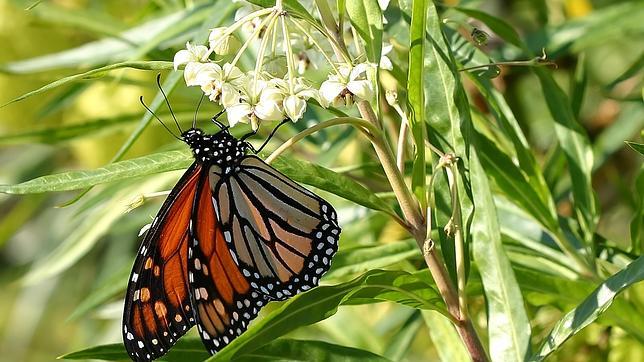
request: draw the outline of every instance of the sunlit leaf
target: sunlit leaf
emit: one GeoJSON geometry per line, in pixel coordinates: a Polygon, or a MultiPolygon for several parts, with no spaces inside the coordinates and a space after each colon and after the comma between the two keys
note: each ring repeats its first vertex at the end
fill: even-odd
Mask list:
{"type": "Polygon", "coordinates": [[[379,64],[382,50],[382,35],[383,27],[381,10],[377,0],[355,0],[346,2],[346,10],[352,25],[364,42],[367,58],[372,63],[379,64]]]}
{"type": "Polygon", "coordinates": [[[611,304],[616,296],[625,289],[634,284],[644,280],[644,257],[641,256],[624,269],[615,274],[599,285],[600,286],[580,304],[557,322],[549,334],[545,339],[539,350],[529,359],[532,361],[541,361],[556,350],[566,341],[598,318],[611,304]]]}
{"type": "Polygon", "coordinates": [[[491,194],[487,178],[478,160],[477,154],[473,152],[470,159],[473,194],[476,207],[472,226],[473,238],[473,255],[483,282],[488,310],[488,324],[490,356],[493,361],[524,361],[530,352],[530,337],[531,333],[530,324],[524,306],[522,295],[508,259],[503,249],[496,210],[491,194]]]}
{"type": "Polygon", "coordinates": [[[342,305],[373,303],[384,301],[392,301],[417,308],[430,309],[442,309],[442,301],[435,290],[427,284],[416,277],[404,272],[392,271],[373,270],[352,281],[332,286],[321,286],[294,297],[285,302],[278,308],[256,323],[251,325],[247,331],[210,359],[208,361],[226,361],[253,351],[275,339],[299,327],[315,323],[329,317],[337,312],[337,308],[342,305]]]}

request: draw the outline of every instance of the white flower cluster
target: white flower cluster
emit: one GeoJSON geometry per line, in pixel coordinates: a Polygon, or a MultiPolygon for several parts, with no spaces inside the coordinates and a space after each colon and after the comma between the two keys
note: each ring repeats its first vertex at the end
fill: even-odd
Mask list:
{"type": "MultiPolygon", "coordinates": [[[[347,62],[330,64],[333,69],[328,78],[316,88],[300,77],[308,66],[310,59],[304,49],[294,54],[292,46],[302,39],[307,39],[319,46],[319,42],[309,37],[310,34],[301,34],[299,39],[285,29],[281,40],[287,61],[275,62],[275,43],[271,57],[267,56],[265,63],[263,51],[268,43],[268,39],[262,41],[258,55],[257,67],[253,71],[244,72],[236,66],[240,54],[255,37],[266,37],[270,26],[277,30],[278,13],[265,13],[267,20],[260,21],[259,16],[247,15],[229,28],[221,28],[211,29],[208,46],[186,43],[186,49],[177,52],[174,58],[174,69],[184,66],[184,76],[187,86],[199,86],[209,100],[221,105],[226,111],[229,125],[233,126],[240,122],[250,123],[255,130],[261,121],[281,120],[287,117],[295,122],[302,118],[307,106],[307,102],[312,99],[324,107],[352,106],[358,100],[372,101],[374,94],[374,79],[378,65],[367,63],[353,65],[347,62]],[[243,46],[233,34],[237,28],[253,33],[243,46]],[[214,61],[210,58],[212,54],[220,55],[237,54],[231,62],[214,61]],[[288,71],[277,72],[274,66],[280,66],[288,71]]],[[[388,68],[388,63],[380,68],[388,68]]],[[[280,19],[285,25],[286,19],[280,19]]],[[[299,30],[306,31],[299,25],[299,30]]]]}

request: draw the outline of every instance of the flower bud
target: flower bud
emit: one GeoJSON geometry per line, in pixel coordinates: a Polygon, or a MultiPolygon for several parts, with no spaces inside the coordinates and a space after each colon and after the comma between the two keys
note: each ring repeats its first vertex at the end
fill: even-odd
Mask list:
{"type": "Polygon", "coordinates": [[[240,49],[241,45],[238,39],[232,34],[226,34],[227,28],[225,27],[219,27],[211,30],[209,37],[209,44],[211,48],[216,54],[221,55],[226,55],[236,53],[240,49]]]}
{"type": "Polygon", "coordinates": [[[387,102],[390,106],[394,106],[394,105],[398,104],[398,95],[397,91],[393,90],[387,90],[385,93],[385,97],[387,102]]]}
{"type": "Polygon", "coordinates": [[[291,95],[286,97],[283,102],[284,110],[287,116],[294,122],[301,119],[306,109],[306,101],[302,98],[295,95],[291,95]]]}

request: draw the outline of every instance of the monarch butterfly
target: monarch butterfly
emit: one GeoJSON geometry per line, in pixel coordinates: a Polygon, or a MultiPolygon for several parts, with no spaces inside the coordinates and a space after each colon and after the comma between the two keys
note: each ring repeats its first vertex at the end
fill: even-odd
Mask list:
{"type": "Polygon", "coordinates": [[[257,151],[245,140],[251,133],[238,139],[231,135],[227,127],[220,123],[215,115],[213,121],[221,128],[217,133],[207,134],[194,126],[181,134],[181,138],[191,149],[195,160],[169,194],[142,241],[129,279],[123,318],[123,340],[129,356],[136,361],[148,361],[164,355],[192,326],[197,325],[202,342],[211,354],[215,354],[247,329],[249,322],[255,318],[263,305],[272,300],[283,300],[316,286],[320,278],[330,267],[331,259],[337,250],[340,231],[335,210],[328,202],[286,177],[256,156],[257,151]]]}

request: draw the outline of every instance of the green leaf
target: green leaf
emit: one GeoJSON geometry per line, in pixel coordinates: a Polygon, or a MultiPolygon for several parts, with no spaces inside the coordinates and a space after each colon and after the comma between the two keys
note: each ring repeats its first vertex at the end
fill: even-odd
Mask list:
{"type": "Polygon", "coordinates": [[[626,141],[625,142],[626,144],[634,150],[641,154],[642,155],[644,155],[644,144],[634,142],[626,141]]]}
{"type": "Polygon", "coordinates": [[[234,360],[251,362],[258,361],[334,361],[359,362],[363,361],[368,362],[386,362],[391,360],[365,350],[319,341],[287,339],[279,339],[262,347],[255,351],[241,356],[234,360]]]}
{"type": "Polygon", "coordinates": [[[592,186],[591,177],[593,166],[593,155],[587,135],[574,116],[568,98],[549,73],[545,69],[534,68],[542,87],[542,91],[555,124],[555,133],[566,156],[572,182],[572,191],[575,203],[575,207],[578,211],[578,220],[583,232],[582,236],[587,245],[591,243],[599,216],[595,201],[595,197],[592,186]]]}
{"type": "Polygon", "coordinates": [[[531,356],[530,361],[542,361],[561,346],[568,339],[596,320],[611,304],[617,295],[629,286],[644,280],[644,256],[640,256],[625,268],[612,276],[596,288],[594,292],[575,308],[569,312],[561,319],[557,322],[549,334],[544,340],[538,352],[531,356]]]}
{"type": "Polygon", "coordinates": [[[325,278],[335,278],[365,272],[369,270],[380,268],[405,260],[411,257],[420,255],[419,249],[414,240],[409,239],[373,246],[362,246],[346,249],[341,248],[334,257],[331,270],[325,276],[325,278]]]}
{"type": "Polygon", "coordinates": [[[346,9],[350,20],[354,28],[363,40],[365,46],[367,59],[372,63],[379,64],[382,50],[382,34],[383,30],[382,15],[381,9],[377,0],[355,0],[346,2],[346,9]]]}
{"type": "Polygon", "coordinates": [[[452,322],[445,316],[435,311],[423,311],[422,313],[434,346],[438,353],[440,360],[444,362],[471,362],[471,358],[452,322]]]}
{"type": "MultiPolygon", "coordinates": [[[[515,274],[523,292],[530,303],[537,306],[545,304],[564,310],[574,307],[582,301],[595,290],[596,284],[589,281],[579,279],[575,280],[560,277],[546,273],[541,269],[528,269],[521,267],[515,267],[515,274]]],[[[606,324],[618,326],[640,341],[644,342],[644,317],[632,303],[625,299],[621,298],[614,301],[610,307],[604,312],[602,319],[606,324]]]]}
{"type": "Polygon", "coordinates": [[[76,190],[99,184],[121,180],[168,171],[187,168],[194,160],[188,151],[168,151],[170,152],[159,153],[114,163],[98,169],[79,171],[73,171],[41,177],[15,185],[0,185],[0,192],[14,194],[26,194],[48,192],[76,190]]]}
{"type": "Polygon", "coordinates": [[[513,27],[503,20],[489,14],[488,13],[473,9],[458,7],[454,7],[453,9],[463,13],[482,22],[486,25],[496,34],[509,43],[519,48],[524,48],[525,46],[520,39],[519,35],[513,27]]]}
{"type": "MultiPolygon", "coordinates": [[[[320,341],[312,341],[288,339],[277,339],[253,352],[240,357],[235,361],[272,361],[279,360],[302,361],[348,361],[386,362],[390,360],[370,352],[355,348],[347,347],[320,341]]],[[[180,361],[200,361],[210,357],[200,339],[196,338],[183,337],[177,341],[176,345],[171,348],[167,354],[156,360],[169,362],[180,361]]],[[[114,361],[130,360],[122,343],[116,343],[92,347],[63,355],[57,359],[76,360],[89,360],[87,359],[114,361]]]]}
{"type": "MultiPolygon", "coordinates": [[[[415,311],[396,332],[392,338],[388,341],[388,345],[383,355],[394,361],[399,361],[404,360],[411,348],[411,346],[419,330],[423,323],[423,319],[421,318],[421,314],[417,311],[415,311]]],[[[437,311],[436,313],[440,315],[437,311]]]]}
{"type": "Polygon", "coordinates": [[[110,300],[124,291],[127,286],[131,268],[129,264],[123,267],[115,273],[107,278],[87,296],[83,300],[74,310],[67,320],[69,321],[76,320],[110,300]]]}
{"type": "Polygon", "coordinates": [[[551,230],[557,230],[558,228],[556,217],[549,205],[544,204],[540,196],[528,181],[521,169],[514,164],[511,158],[498,148],[496,143],[486,138],[483,134],[477,133],[477,147],[482,165],[487,172],[488,176],[492,178],[502,193],[519,205],[543,225],[551,230]]]}
{"type": "Polygon", "coordinates": [[[313,186],[359,204],[368,208],[394,214],[390,205],[360,184],[348,177],[318,165],[313,164],[308,162],[284,156],[280,156],[272,162],[272,166],[279,170],[287,176],[296,181],[313,186]]]}
{"type": "Polygon", "coordinates": [[[104,76],[111,70],[123,68],[130,68],[142,70],[152,70],[156,71],[163,70],[168,70],[173,68],[172,62],[160,61],[130,61],[126,62],[118,63],[91,70],[86,72],[65,77],[56,81],[50,83],[36,90],[29,92],[1,105],[0,108],[27,98],[50,90],[68,83],[83,80],[98,78],[104,76]]]}
{"type": "Polygon", "coordinates": [[[545,48],[549,50],[549,54],[555,58],[562,52],[569,52],[576,53],[597,45],[604,45],[614,41],[624,41],[629,39],[638,40],[637,35],[641,36],[643,32],[641,24],[644,19],[644,6],[637,2],[628,2],[595,9],[586,16],[564,22],[560,26],[545,29],[544,39],[547,39],[547,44],[537,44],[533,49],[545,48]]]}
{"type": "Polygon", "coordinates": [[[159,18],[153,19],[141,25],[121,33],[120,38],[108,38],[84,44],[78,47],[60,52],[4,64],[0,64],[0,72],[19,74],[25,74],[63,68],[99,66],[103,64],[131,60],[138,44],[143,43],[154,38],[158,34],[190,14],[191,10],[182,10],[178,12],[159,18]]]}
{"type": "Polygon", "coordinates": [[[529,321],[524,306],[522,295],[509,261],[503,249],[499,227],[497,213],[488,183],[487,177],[477,157],[477,152],[471,152],[470,169],[474,200],[476,207],[472,224],[473,242],[473,255],[479,271],[485,292],[488,314],[488,325],[490,357],[494,361],[524,361],[529,354],[531,333],[529,321]]]}
{"type": "MultiPolygon", "coordinates": [[[[194,160],[188,150],[163,152],[110,164],[102,168],[91,170],[73,171],[41,177],[15,185],[0,185],[0,193],[21,194],[76,190],[104,183],[134,178],[162,172],[183,169],[187,168],[194,160]]],[[[274,167],[296,181],[310,185],[329,192],[369,208],[393,214],[391,206],[361,185],[348,177],[330,170],[321,166],[283,156],[280,156],[272,162],[274,167]]]]}
{"type": "Polygon", "coordinates": [[[442,300],[436,291],[425,282],[417,277],[404,272],[394,271],[373,270],[355,279],[346,283],[330,286],[320,286],[309,291],[298,295],[281,304],[279,308],[273,311],[256,323],[252,324],[246,332],[234,340],[226,347],[207,361],[229,361],[245,354],[251,353],[273,340],[301,326],[309,325],[327,318],[336,313],[339,306],[392,301],[416,308],[445,310],[442,300]]]}
{"type": "Polygon", "coordinates": [[[73,229],[66,239],[59,244],[55,249],[32,265],[32,267],[22,280],[26,284],[36,284],[65,271],[90,251],[103,236],[108,233],[115,222],[127,212],[133,194],[140,194],[150,190],[156,190],[168,184],[168,177],[161,177],[149,180],[143,183],[139,183],[132,187],[126,188],[107,202],[91,210],[83,218],[81,223],[73,229]]]}
{"type": "MultiPolygon", "coordinates": [[[[424,61],[424,89],[426,102],[423,109],[428,129],[428,137],[432,145],[458,158],[458,167],[459,173],[456,182],[458,189],[461,217],[460,224],[464,238],[463,255],[469,255],[470,223],[473,207],[468,177],[465,171],[469,169],[469,139],[472,129],[472,125],[469,102],[461,83],[460,75],[456,67],[456,61],[451,51],[442,29],[442,22],[434,4],[429,2],[426,31],[426,39],[428,43],[424,61]]],[[[444,258],[451,276],[456,281],[456,257],[454,243],[452,239],[441,233],[440,240],[444,258]]],[[[435,200],[450,200],[450,190],[444,178],[438,180],[434,193],[435,200]]],[[[435,225],[441,228],[448,224],[450,216],[435,212],[435,225]]],[[[469,258],[464,258],[466,275],[469,267],[469,258]]]]}
{"type": "Polygon", "coordinates": [[[412,190],[421,204],[421,208],[425,208],[427,204],[426,175],[426,168],[425,145],[426,135],[425,112],[425,84],[424,80],[425,70],[424,62],[426,57],[425,52],[426,45],[425,38],[425,31],[427,19],[427,12],[428,6],[426,0],[413,1],[410,29],[409,62],[409,68],[407,76],[408,92],[407,96],[410,112],[409,125],[413,138],[415,146],[415,151],[412,172],[412,190]]]}
{"type": "MultiPolygon", "coordinates": [[[[165,356],[156,360],[159,361],[178,362],[185,361],[201,361],[208,358],[209,354],[204,347],[200,339],[196,338],[184,338],[179,339],[176,343],[165,356]]],[[[119,361],[130,360],[123,344],[121,343],[110,344],[97,346],[66,354],[58,357],[58,359],[75,360],[84,360],[93,359],[98,360],[119,361]]]]}

